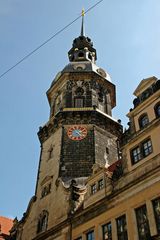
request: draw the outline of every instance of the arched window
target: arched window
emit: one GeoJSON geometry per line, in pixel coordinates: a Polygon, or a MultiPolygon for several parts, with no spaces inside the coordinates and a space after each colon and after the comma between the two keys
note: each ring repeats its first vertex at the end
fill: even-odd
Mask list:
{"type": "Polygon", "coordinates": [[[76,94],[74,98],[74,106],[77,108],[83,108],[84,106],[84,101],[85,97],[83,96],[84,94],[84,89],[82,87],[78,87],[75,91],[75,95],[76,94]]]}
{"type": "Polygon", "coordinates": [[[144,128],[147,124],[148,126],[149,121],[148,116],[147,114],[143,114],[141,117],[140,115],[139,122],[140,129],[144,128]]]}
{"type": "Polygon", "coordinates": [[[83,52],[79,52],[78,57],[84,57],[84,53],[83,52]]]}
{"type": "Polygon", "coordinates": [[[160,103],[156,104],[154,108],[155,112],[155,114],[157,118],[160,117],[160,103]]]}
{"type": "Polygon", "coordinates": [[[40,214],[37,227],[37,233],[39,233],[46,230],[47,229],[48,219],[48,212],[44,210],[42,210],[44,211],[40,214]]]}

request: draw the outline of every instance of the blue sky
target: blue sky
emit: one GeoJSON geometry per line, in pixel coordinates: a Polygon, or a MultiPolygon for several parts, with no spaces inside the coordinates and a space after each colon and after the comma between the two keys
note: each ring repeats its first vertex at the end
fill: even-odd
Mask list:
{"type": "MultiPolygon", "coordinates": [[[[38,128],[48,121],[49,113],[49,107],[46,96],[46,92],[57,72],[61,70],[68,62],[67,53],[71,46],[73,39],[79,35],[80,31],[81,19],[51,41],[32,56],[0,79],[0,144],[1,154],[0,159],[1,163],[0,186],[1,193],[0,206],[0,215],[20,218],[25,210],[30,199],[34,194],[40,150],[40,144],[37,136],[38,128]]],[[[92,40],[97,51],[98,58],[97,65],[107,70],[117,88],[117,106],[113,112],[115,118],[122,119],[122,122],[125,126],[127,122],[126,114],[132,106],[133,97],[132,93],[142,79],[151,76],[155,76],[160,77],[160,29],[159,25],[160,21],[160,0],[109,0],[105,0],[85,16],[86,33],[92,40]]],[[[1,34],[0,43],[0,75],[10,67],[43,42],[67,24],[79,16],[83,7],[87,9],[97,2],[96,0],[81,0],[77,1],[69,0],[47,1],[37,0],[0,0],[0,29],[1,34]]]]}

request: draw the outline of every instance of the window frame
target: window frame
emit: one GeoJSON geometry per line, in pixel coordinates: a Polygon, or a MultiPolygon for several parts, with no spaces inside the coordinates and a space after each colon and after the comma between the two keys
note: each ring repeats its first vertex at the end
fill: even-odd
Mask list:
{"type": "Polygon", "coordinates": [[[151,237],[149,222],[148,217],[147,208],[145,203],[144,205],[142,205],[135,209],[136,220],[137,228],[137,229],[139,240],[143,240],[150,239],[151,237]],[[140,229],[141,228],[143,227],[145,229],[143,230],[145,235],[143,236],[144,235],[139,235],[141,234],[140,229]],[[140,210],[144,212],[140,213],[139,214],[138,212],[139,210],[140,212],[140,210]],[[141,219],[140,214],[142,215],[142,217],[141,219]],[[149,231],[146,231],[146,227],[147,229],[149,231]]]}
{"type": "Polygon", "coordinates": [[[142,149],[143,158],[144,158],[151,154],[153,151],[152,143],[151,138],[147,138],[149,139],[144,140],[141,145],[142,149]],[[143,147],[145,146],[146,143],[147,145],[147,148],[143,147]],[[148,145],[149,141],[150,143],[150,145],[148,145]],[[147,153],[146,151],[147,149],[147,153]]]}
{"type": "Polygon", "coordinates": [[[102,178],[98,180],[98,190],[100,190],[104,188],[104,179],[102,178]]]}
{"type": "Polygon", "coordinates": [[[156,118],[160,118],[160,102],[156,103],[156,105],[154,107],[155,114],[156,118]]]}
{"type": "Polygon", "coordinates": [[[102,240],[112,240],[112,226],[111,222],[112,221],[108,222],[102,225],[102,240]],[[108,227],[110,224],[110,230],[108,227]],[[107,235],[107,236],[104,235],[108,234],[107,235]],[[106,230],[105,228],[106,226],[106,230]]]}
{"type": "Polygon", "coordinates": [[[149,120],[148,115],[147,113],[143,113],[138,119],[139,124],[139,128],[142,129],[143,129],[149,124],[149,120]]]}
{"type": "Polygon", "coordinates": [[[153,153],[153,147],[151,138],[149,135],[149,137],[145,139],[137,145],[134,147],[130,149],[130,156],[132,165],[134,165],[141,161],[142,160],[147,157],[151,154],[153,153]],[[138,149],[141,151],[136,154],[138,155],[134,155],[133,152],[137,149],[138,149]],[[135,157],[136,157],[139,156],[138,159],[139,157],[138,161],[135,157]],[[147,147],[145,147],[145,144],[147,144],[147,147]]]}
{"type": "Polygon", "coordinates": [[[84,99],[85,100],[86,99],[82,96],[78,96],[74,97],[74,107],[77,108],[83,108],[85,103],[84,99]],[[79,100],[82,102],[77,102],[79,100]],[[80,103],[80,104],[79,105],[79,103],[80,103]]]}
{"type": "Polygon", "coordinates": [[[117,218],[116,219],[117,234],[117,239],[120,240],[128,240],[128,235],[127,226],[127,222],[126,215],[124,214],[122,215],[117,218]],[[124,225],[122,225],[123,227],[122,231],[120,230],[118,230],[122,227],[117,225],[119,224],[118,221],[120,220],[124,220],[122,221],[124,225]]]}
{"type": "Polygon", "coordinates": [[[152,200],[152,204],[154,215],[155,221],[156,223],[157,233],[160,233],[160,197],[158,197],[152,200]],[[155,207],[155,202],[158,201],[159,201],[159,207],[158,205],[159,209],[159,216],[157,213],[155,207]]]}
{"type": "Polygon", "coordinates": [[[97,191],[97,187],[96,183],[95,183],[91,185],[91,195],[94,195],[97,191]]]}
{"type": "Polygon", "coordinates": [[[91,230],[86,232],[86,240],[95,240],[94,230],[93,229],[91,230]],[[91,234],[90,236],[88,235],[91,234]],[[91,237],[91,238],[90,239],[90,237],[91,237]]]}
{"type": "Polygon", "coordinates": [[[37,234],[43,232],[47,230],[48,224],[48,214],[49,216],[48,211],[44,210],[43,210],[41,214],[39,216],[37,227],[37,234]]]}
{"type": "Polygon", "coordinates": [[[132,164],[136,164],[137,163],[141,160],[142,160],[142,158],[141,149],[139,145],[138,145],[132,149],[131,150],[130,152],[132,164]],[[136,153],[137,153],[135,156],[134,151],[136,151],[136,153]],[[138,150],[139,148],[139,151],[137,151],[135,150],[138,150]]]}

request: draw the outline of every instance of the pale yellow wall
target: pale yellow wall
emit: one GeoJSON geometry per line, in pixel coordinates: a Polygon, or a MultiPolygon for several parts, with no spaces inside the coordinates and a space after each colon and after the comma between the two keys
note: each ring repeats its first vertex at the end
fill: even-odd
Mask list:
{"type": "Polygon", "coordinates": [[[104,169],[101,174],[99,174],[90,180],[88,185],[87,186],[87,192],[85,196],[84,204],[84,208],[86,208],[91,205],[95,203],[99,200],[103,198],[105,195],[105,190],[106,180],[104,174],[104,169]],[[98,190],[98,181],[100,180],[103,179],[104,183],[104,187],[102,189],[98,190]],[[95,194],[91,194],[91,186],[94,184],[96,184],[97,189],[97,193],[95,194]]]}
{"type": "Polygon", "coordinates": [[[128,144],[125,147],[123,151],[127,154],[126,155],[125,157],[127,158],[128,170],[130,171],[136,168],[140,165],[143,164],[150,159],[154,158],[156,155],[160,154],[160,149],[159,145],[160,141],[160,125],[156,127],[152,129],[151,129],[144,134],[142,134],[137,138],[136,138],[128,144]],[[139,145],[139,143],[143,142],[143,141],[148,138],[150,138],[152,142],[152,144],[153,152],[149,155],[146,157],[142,159],[137,163],[133,165],[132,166],[130,153],[132,149],[139,145]]]}
{"type": "Polygon", "coordinates": [[[157,103],[160,102],[160,91],[157,91],[147,99],[139,105],[132,111],[128,114],[128,116],[132,121],[134,124],[136,133],[135,134],[132,138],[124,147],[122,153],[127,165],[127,169],[130,171],[138,167],[142,164],[146,164],[144,163],[151,159],[152,159],[159,154],[160,154],[159,140],[160,132],[160,128],[159,119],[157,119],[155,113],[154,108],[157,103]],[[151,154],[137,162],[136,164],[132,165],[131,161],[131,157],[130,154],[131,150],[137,146],[147,138],[151,138],[152,143],[153,151],[151,154]],[[144,114],[145,113],[149,114],[148,115],[149,120],[149,124],[140,131],[139,121],[138,120],[140,116],[144,114]]]}
{"type": "Polygon", "coordinates": [[[153,102],[148,102],[146,105],[144,101],[141,105],[141,109],[140,107],[139,111],[135,114],[134,118],[135,126],[136,131],[139,131],[140,129],[139,124],[139,120],[138,122],[139,117],[145,113],[147,113],[148,114],[149,122],[153,121],[156,118],[154,108],[156,104],[160,101],[159,97],[158,99],[153,99],[153,102]]]}
{"type": "MultiPolygon", "coordinates": [[[[113,236],[113,240],[117,240],[116,229],[116,224],[115,219],[120,216],[124,214],[126,214],[127,220],[127,228],[129,236],[129,240],[137,240],[138,238],[136,226],[136,220],[135,216],[134,209],[144,204],[147,204],[147,208],[148,214],[152,219],[150,219],[150,226],[152,235],[156,232],[155,227],[155,223],[153,219],[153,213],[150,207],[150,201],[155,198],[159,196],[160,182],[157,182],[150,187],[148,188],[143,185],[144,189],[144,190],[138,193],[134,194],[130,197],[128,199],[126,196],[122,203],[119,196],[119,203],[116,203],[115,199],[113,199],[112,206],[115,201],[115,205],[112,208],[95,218],[81,225],[74,229],[73,230],[73,235],[72,239],[76,239],[79,236],[83,236],[83,240],[87,239],[86,238],[86,232],[91,229],[94,229],[95,233],[95,240],[102,240],[102,231],[101,226],[106,223],[111,221],[112,222],[113,236]]],[[[131,192],[131,189],[127,190],[131,192]]],[[[107,203],[110,204],[112,203],[107,203]]],[[[108,207],[109,209],[109,204],[108,207]]]]}
{"type": "MultiPolygon", "coordinates": [[[[105,168],[97,170],[95,170],[95,171],[89,179],[88,177],[87,183],[88,181],[87,187],[87,191],[84,197],[84,209],[92,205],[107,195],[111,194],[112,190],[112,188],[110,184],[110,179],[106,177],[107,175],[107,169],[105,168]],[[97,190],[96,194],[91,194],[91,186],[94,184],[96,184],[97,190]],[[98,181],[100,180],[103,179],[104,184],[103,188],[99,190],[98,187],[98,181]]],[[[109,171],[108,174],[110,174],[109,171]]],[[[111,178],[111,175],[110,176],[111,178]]]]}

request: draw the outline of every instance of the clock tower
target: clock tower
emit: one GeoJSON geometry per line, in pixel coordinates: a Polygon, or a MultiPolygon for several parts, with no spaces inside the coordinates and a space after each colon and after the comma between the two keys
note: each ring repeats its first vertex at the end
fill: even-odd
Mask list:
{"type": "MultiPolygon", "coordinates": [[[[116,161],[118,157],[117,146],[119,136],[121,132],[121,126],[112,116],[112,109],[116,106],[115,86],[111,81],[109,74],[104,70],[96,65],[97,56],[96,51],[90,38],[85,36],[84,32],[83,19],[82,17],[82,26],[80,36],[74,40],[71,48],[68,53],[70,63],[64,67],[62,71],[58,73],[47,92],[47,95],[50,106],[50,118],[48,123],[44,127],[40,128],[38,135],[42,145],[53,135],[58,131],[61,131],[59,166],[59,176],[63,179],[69,179],[89,176],[91,174],[93,164],[97,163],[102,166],[109,165],[116,161]]],[[[55,146],[50,146],[53,147],[53,155],[55,146]]]]}
{"type": "Polygon", "coordinates": [[[35,195],[30,202],[22,220],[18,222],[16,240],[61,239],[71,239],[70,235],[71,227],[68,227],[69,216],[75,212],[78,206],[75,203],[78,197],[74,192],[78,185],[81,190],[81,195],[84,196],[85,190],[85,181],[92,174],[93,166],[107,167],[115,162],[119,159],[119,139],[122,133],[122,127],[119,122],[112,117],[112,110],[116,105],[115,85],[111,81],[109,74],[104,70],[96,65],[97,55],[96,51],[90,38],[85,35],[84,30],[84,16],[82,16],[82,24],[80,36],[74,39],[72,46],[68,53],[69,63],[56,76],[47,92],[47,96],[50,108],[50,115],[47,123],[39,129],[38,135],[41,145],[41,150],[35,195]],[[60,238],[55,236],[61,236],[60,238]]]}

